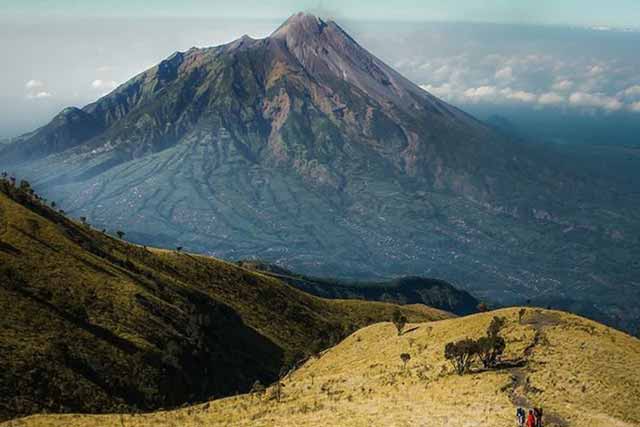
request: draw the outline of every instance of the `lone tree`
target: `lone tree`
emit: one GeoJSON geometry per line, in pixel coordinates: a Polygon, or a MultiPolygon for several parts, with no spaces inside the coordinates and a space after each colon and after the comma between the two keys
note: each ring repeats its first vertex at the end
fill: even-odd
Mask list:
{"type": "Polygon", "coordinates": [[[178,246],[177,248],[176,246],[176,252],[179,253],[181,252],[183,248],[182,246],[178,246]]]}
{"type": "Polygon", "coordinates": [[[119,239],[122,239],[124,237],[125,233],[122,231],[118,231],[120,230],[116,231],[116,233],[119,239]]]}
{"type": "Polygon", "coordinates": [[[444,353],[445,357],[452,365],[458,375],[463,375],[469,370],[475,358],[478,353],[477,348],[478,347],[477,342],[471,339],[464,339],[459,341],[446,344],[444,353]]]}
{"type": "Polygon", "coordinates": [[[400,356],[401,361],[402,359],[403,365],[403,369],[407,370],[406,369],[406,366],[408,362],[409,362],[411,358],[410,354],[406,353],[402,353],[400,356]]]}
{"type": "Polygon", "coordinates": [[[256,380],[253,384],[251,390],[251,394],[255,395],[259,398],[263,396],[264,395],[266,390],[264,385],[258,380],[256,380]]]}
{"type": "Polygon", "coordinates": [[[526,310],[525,308],[521,308],[518,313],[518,319],[519,323],[522,323],[522,320],[525,314],[526,314],[526,310]]]}
{"type": "Polygon", "coordinates": [[[392,321],[396,328],[399,336],[401,335],[403,330],[406,325],[407,321],[406,317],[401,313],[399,309],[396,309],[393,313],[392,317],[392,321]]]}

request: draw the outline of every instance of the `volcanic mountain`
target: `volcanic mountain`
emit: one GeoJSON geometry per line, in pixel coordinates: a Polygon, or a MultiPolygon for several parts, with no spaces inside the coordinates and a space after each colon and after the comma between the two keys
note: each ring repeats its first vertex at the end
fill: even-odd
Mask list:
{"type": "Polygon", "coordinates": [[[335,22],[297,13],[267,38],[257,40],[246,36],[225,45],[178,52],[85,108],[66,108],[47,125],[0,148],[0,165],[27,179],[74,216],[85,216],[95,226],[126,231],[128,237],[141,243],[184,248],[234,259],[261,258],[306,274],[375,279],[406,274],[438,277],[471,290],[482,298],[506,304],[541,295],[594,303],[611,318],[640,319],[640,311],[629,302],[640,298],[640,265],[632,254],[640,253],[638,195],[621,194],[614,183],[564,164],[544,150],[514,143],[479,121],[419,88],[362,47],[335,22]]]}

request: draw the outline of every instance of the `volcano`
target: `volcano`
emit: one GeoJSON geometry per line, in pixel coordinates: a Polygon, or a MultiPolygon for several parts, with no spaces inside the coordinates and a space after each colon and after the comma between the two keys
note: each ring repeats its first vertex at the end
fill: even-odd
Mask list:
{"type": "Polygon", "coordinates": [[[592,304],[613,317],[640,318],[640,312],[628,302],[640,297],[640,265],[630,254],[640,254],[638,196],[621,196],[611,183],[567,165],[543,149],[515,143],[469,115],[426,92],[366,50],[333,21],[302,13],[292,16],[270,36],[259,40],[245,36],[226,45],[178,52],[84,108],[66,108],[47,125],[1,148],[0,165],[24,177],[73,215],[86,217],[95,227],[124,231],[129,239],[140,243],[185,248],[231,259],[260,258],[308,274],[372,279],[407,274],[427,275],[451,281],[494,303],[511,303],[542,295],[592,304]]]}

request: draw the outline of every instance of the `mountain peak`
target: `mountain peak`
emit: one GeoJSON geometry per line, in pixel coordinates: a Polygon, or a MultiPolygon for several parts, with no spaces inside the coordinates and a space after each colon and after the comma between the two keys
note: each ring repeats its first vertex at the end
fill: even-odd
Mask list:
{"type": "Polygon", "coordinates": [[[293,15],[286,20],[271,36],[273,38],[283,38],[296,37],[304,34],[315,35],[319,35],[327,25],[325,21],[315,15],[303,12],[298,13],[293,15]]]}

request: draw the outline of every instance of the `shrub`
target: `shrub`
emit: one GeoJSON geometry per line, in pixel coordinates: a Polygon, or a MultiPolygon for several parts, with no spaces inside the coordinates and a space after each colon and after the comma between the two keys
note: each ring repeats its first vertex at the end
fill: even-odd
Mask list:
{"type": "Polygon", "coordinates": [[[458,375],[463,375],[468,371],[478,353],[478,347],[477,342],[471,339],[464,339],[459,341],[446,344],[444,353],[445,357],[452,365],[458,375]]]}
{"type": "Polygon", "coordinates": [[[499,334],[502,329],[505,325],[505,318],[494,316],[487,330],[487,337],[492,338],[499,336],[499,334]]]}
{"type": "Polygon", "coordinates": [[[410,354],[406,353],[402,353],[400,356],[401,361],[402,359],[403,365],[403,369],[406,369],[406,366],[408,362],[409,362],[411,358],[410,354]]]}
{"type": "Polygon", "coordinates": [[[499,358],[503,353],[506,347],[506,343],[503,337],[497,336],[490,337],[488,336],[479,339],[476,343],[478,356],[484,367],[485,368],[490,368],[495,366],[499,358]]]}
{"type": "Polygon", "coordinates": [[[266,390],[264,386],[259,380],[256,380],[252,386],[251,391],[251,393],[257,396],[258,397],[260,397],[264,395],[266,390]]]}
{"type": "Polygon", "coordinates": [[[399,336],[401,335],[403,330],[406,325],[407,321],[406,317],[399,311],[401,310],[396,309],[393,313],[392,317],[392,321],[397,330],[399,336]]]}

